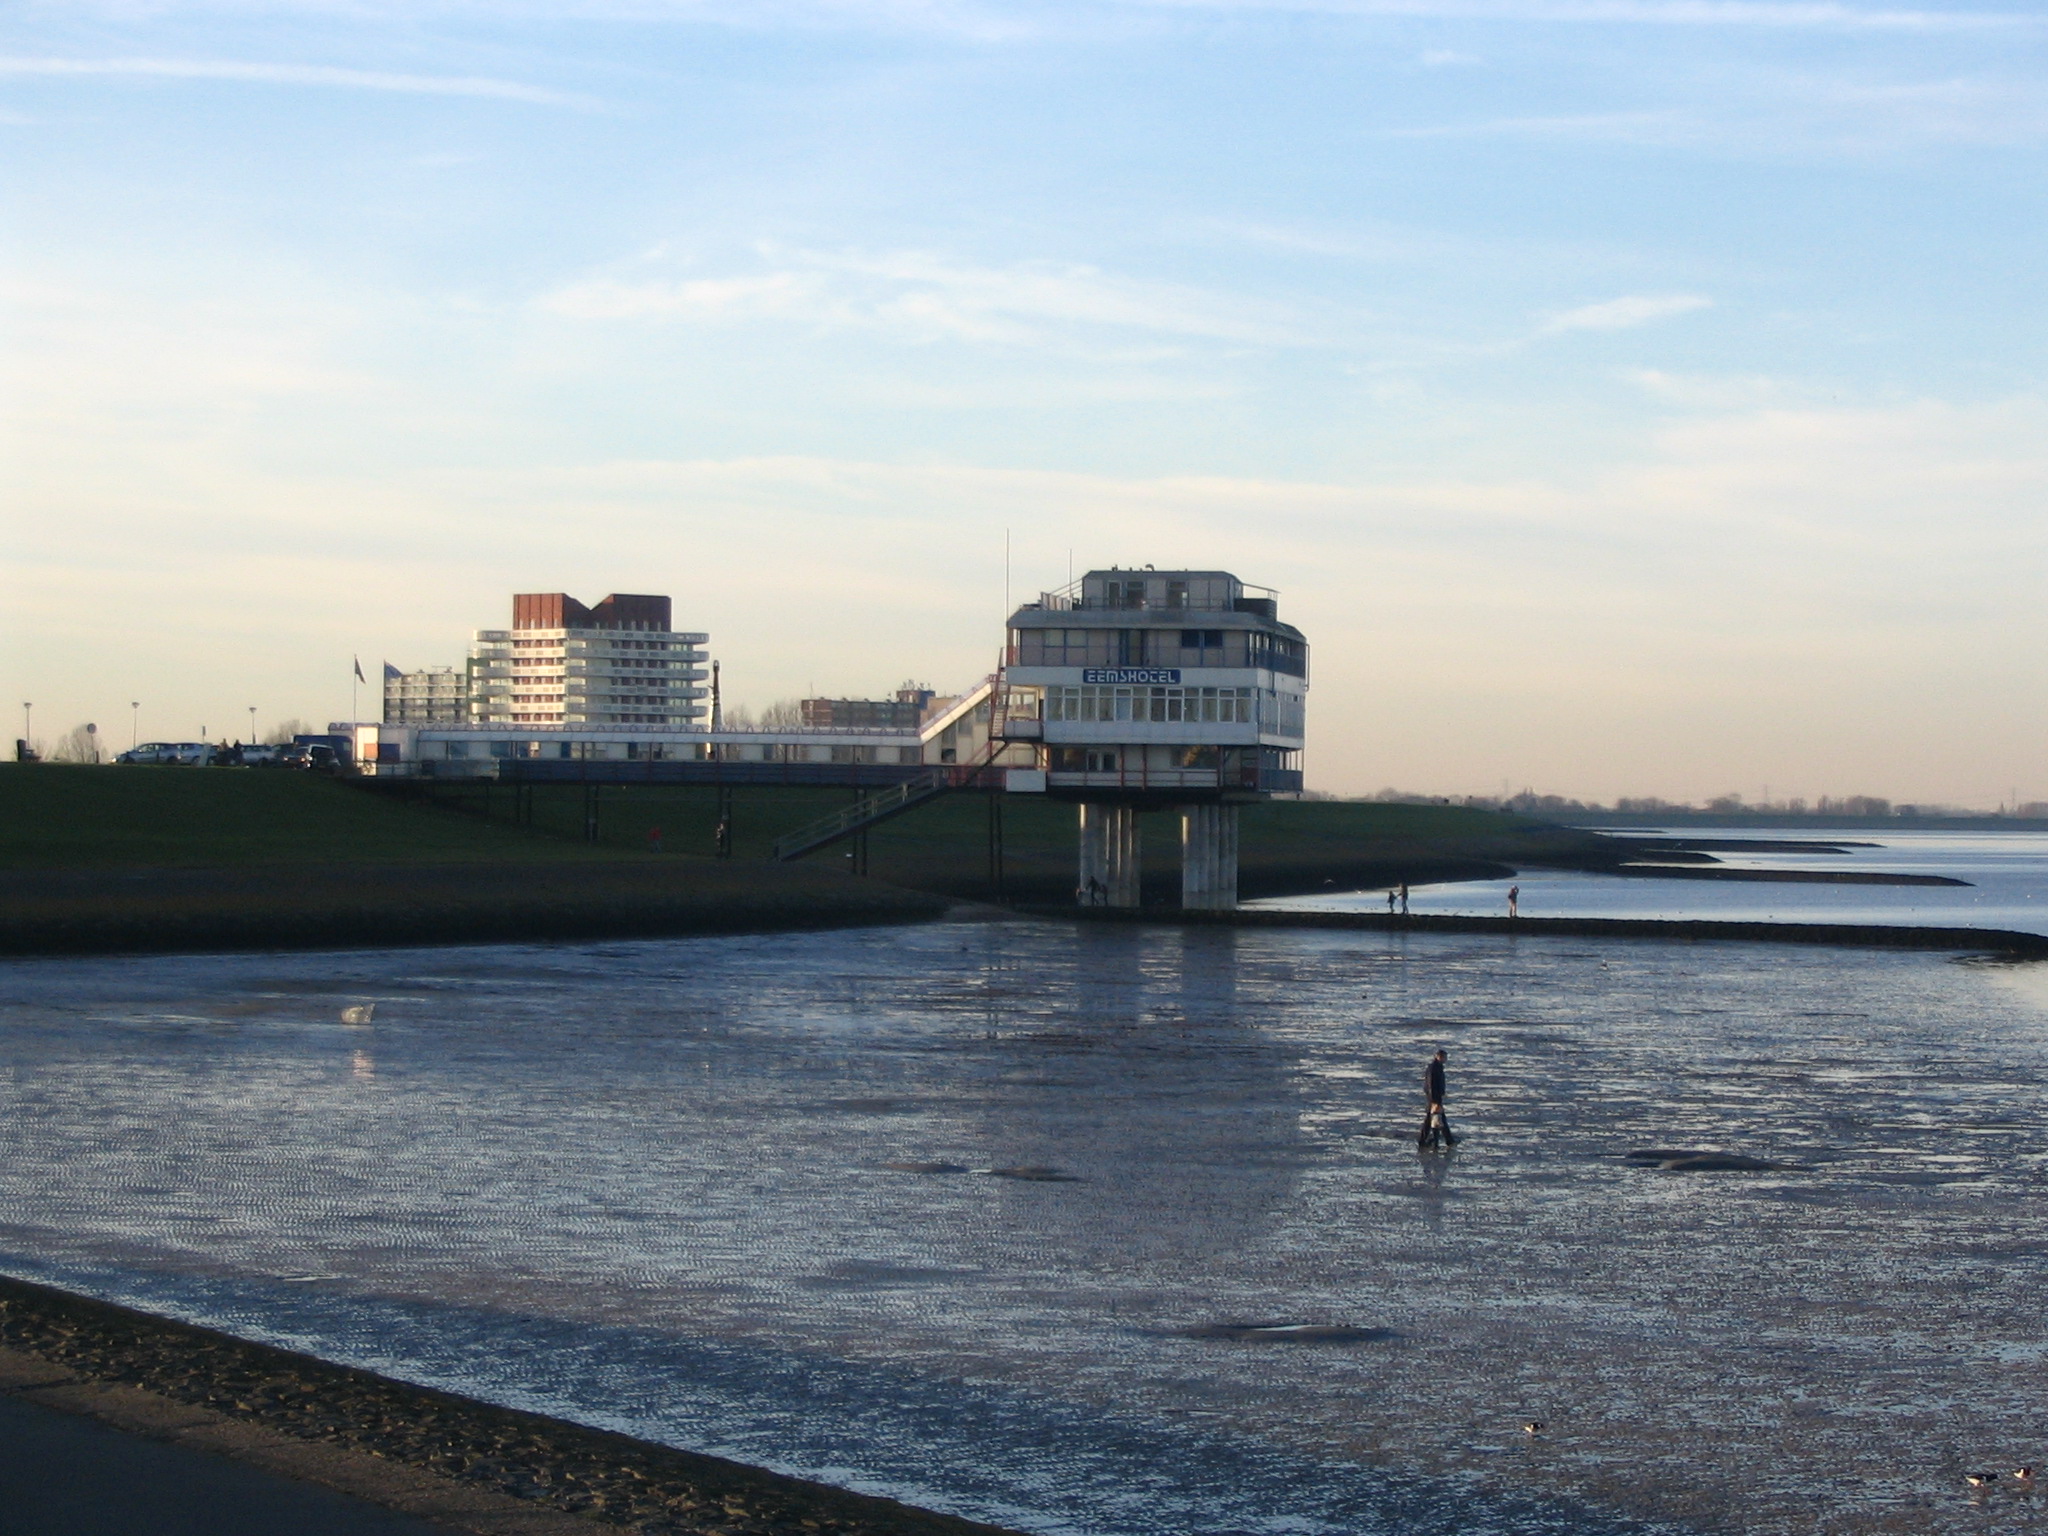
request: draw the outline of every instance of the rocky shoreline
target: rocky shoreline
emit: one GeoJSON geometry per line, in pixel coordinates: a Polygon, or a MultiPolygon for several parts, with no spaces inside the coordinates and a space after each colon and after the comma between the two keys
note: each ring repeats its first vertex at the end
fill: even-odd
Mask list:
{"type": "Polygon", "coordinates": [[[0,1279],[0,1389],[162,1439],[182,1439],[485,1536],[609,1529],[644,1536],[1008,1536],[992,1527],[559,1420],[467,1399],[21,1280],[0,1279]]]}

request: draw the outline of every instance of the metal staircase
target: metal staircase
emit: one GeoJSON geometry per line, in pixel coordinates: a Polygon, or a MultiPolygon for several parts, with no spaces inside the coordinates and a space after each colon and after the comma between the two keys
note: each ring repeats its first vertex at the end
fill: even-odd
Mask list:
{"type": "Polygon", "coordinates": [[[865,797],[839,811],[780,836],[772,845],[771,856],[775,861],[791,861],[858,834],[879,823],[924,804],[951,791],[976,785],[1007,745],[1007,687],[1001,670],[991,677],[989,735],[982,752],[969,764],[933,766],[915,777],[865,797]]]}
{"type": "Polygon", "coordinates": [[[935,767],[916,777],[865,797],[844,809],[778,837],[772,847],[772,857],[778,861],[790,861],[842,840],[880,822],[921,805],[953,788],[950,768],[935,767]]]}

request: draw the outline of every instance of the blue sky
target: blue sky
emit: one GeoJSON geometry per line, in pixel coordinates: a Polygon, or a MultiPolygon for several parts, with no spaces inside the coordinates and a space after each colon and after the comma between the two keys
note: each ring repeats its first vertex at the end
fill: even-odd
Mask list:
{"type": "Polygon", "coordinates": [[[2043,139],[2048,130],[2048,17],[2037,6],[1538,0],[1329,4],[364,4],[24,4],[0,20],[0,279],[5,291],[8,678],[47,736],[142,700],[145,736],[347,711],[347,658],[445,664],[522,589],[669,591],[745,700],[968,681],[999,644],[1006,528],[1018,594],[1060,582],[1074,562],[1224,565],[1274,587],[1317,648],[1309,772],[1320,787],[1675,795],[1870,793],[1981,804],[2048,797],[2042,733],[2043,139]]]}

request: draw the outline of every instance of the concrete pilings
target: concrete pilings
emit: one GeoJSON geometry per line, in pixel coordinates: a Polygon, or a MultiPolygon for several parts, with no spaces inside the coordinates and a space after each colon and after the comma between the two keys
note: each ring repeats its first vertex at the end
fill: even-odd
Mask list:
{"type": "Polygon", "coordinates": [[[1127,804],[1083,801],[1079,808],[1079,868],[1078,899],[1082,905],[1137,909],[1140,904],[1140,877],[1141,855],[1136,808],[1127,804]]]}
{"type": "Polygon", "coordinates": [[[1207,803],[1184,806],[1181,812],[1182,908],[1190,910],[1234,910],[1237,904],[1238,874],[1238,806],[1207,803]]]}
{"type": "MultiPolygon", "coordinates": [[[[1141,853],[1137,807],[1129,804],[1088,801],[1079,805],[1079,873],[1076,899],[1084,906],[1136,909],[1140,904],[1141,853]]],[[[1203,802],[1181,807],[1182,908],[1191,910],[1228,911],[1237,907],[1238,867],[1238,806],[1203,802]]]]}

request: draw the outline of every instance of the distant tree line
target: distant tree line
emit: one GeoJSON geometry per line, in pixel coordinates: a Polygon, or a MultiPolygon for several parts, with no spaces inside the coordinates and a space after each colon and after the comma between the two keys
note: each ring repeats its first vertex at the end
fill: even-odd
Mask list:
{"type": "Polygon", "coordinates": [[[2028,802],[2002,807],[1994,814],[1930,801],[1896,806],[1889,798],[1866,795],[1830,796],[1748,800],[1738,791],[1715,796],[1700,803],[1670,800],[1659,796],[1618,797],[1612,805],[1526,789],[1514,794],[1442,796],[1388,787],[1366,796],[1340,797],[1317,791],[1305,792],[1303,799],[1349,799],[1378,803],[1452,806],[1542,816],[1608,812],[1645,817],[1673,814],[1709,814],[1759,816],[1814,815],[1871,818],[1899,815],[1946,816],[1981,816],[1989,814],[2048,819],[2048,802],[2028,802]]]}

